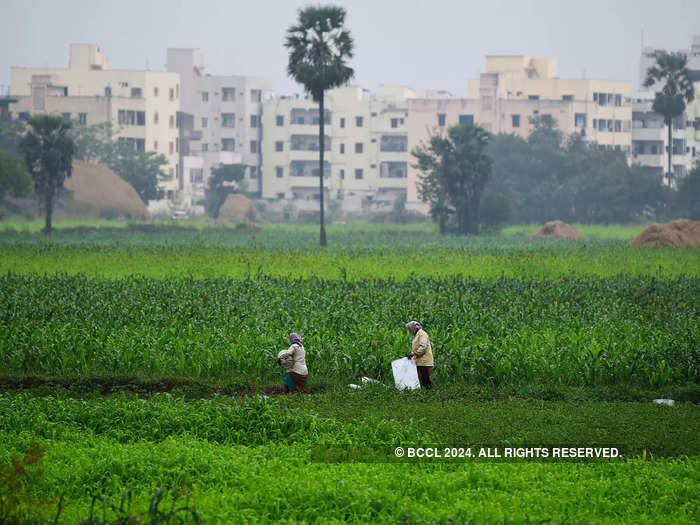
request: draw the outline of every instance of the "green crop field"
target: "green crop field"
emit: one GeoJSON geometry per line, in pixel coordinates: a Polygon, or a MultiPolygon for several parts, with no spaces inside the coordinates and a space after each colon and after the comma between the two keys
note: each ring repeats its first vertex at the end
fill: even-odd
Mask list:
{"type": "Polygon", "coordinates": [[[396,225],[357,223],[329,227],[329,249],[318,249],[316,226],[225,227],[208,223],[125,223],[72,221],[46,240],[35,223],[0,223],[0,522],[23,518],[26,522],[109,523],[175,519],[243,523],[697,523],[700,519],[700,249],[639,249],[626,245],[644,226],[580,226],[584,241],[529,239],[534,227],[507,227],[501,234],[474,238],[440,237],[432,224],[396,225]],[[509,461],[415,462],[380,461],[325,463],[312,454],[317,446],[617,446],[623,458],[580,462],[509,461]],[[423,322],[433,342],[436,361],[433,391],[397,392],[393,386],[390,362],[407,353],[411,339],[402,325],[413,318],[423,322]],[[307,351],[310,393],[280,396],[281,374],[275,360],[290,331],[302,333],[307,351]],[[380,381],[355,391],[347,386],[364,376],[380,381]],[[674,398],[675,407],[652,404],[654,398],[674,398]]]}

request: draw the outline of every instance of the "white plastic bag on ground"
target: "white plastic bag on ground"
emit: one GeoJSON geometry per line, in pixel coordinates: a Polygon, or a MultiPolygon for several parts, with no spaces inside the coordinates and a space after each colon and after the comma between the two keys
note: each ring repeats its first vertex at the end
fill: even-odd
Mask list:
{"type": "Polygon", "coordinates": [[[400,390],[407,389],[416,389],[420,388],[420,385],[417,373],[417,369],[414,361],[405,357],[403,358],[392,361],[392,369],[395,382],[396,388],[400,390]]]}

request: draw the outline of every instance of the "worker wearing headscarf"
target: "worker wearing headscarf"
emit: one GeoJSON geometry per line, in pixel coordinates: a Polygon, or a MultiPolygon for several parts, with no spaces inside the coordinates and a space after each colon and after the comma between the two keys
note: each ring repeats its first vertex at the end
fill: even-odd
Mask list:
{"type": "Polygon", "coordinates": [[[291,333],[289,337],[290,347],[278,353],[278,364],[284,367],[285,371],[283,378],[286,392],[298,391],[302,391],[308,379],[308,371],[305,360],[305,350],[302,341],[302,337],[296,333],[291,333]]]}
{"type": "Polygon", "coordinates": [[[405,326],[413,338],[411,352],[406,356],[410,359],[414,357],[421,388],[432,389],[431,377],[434,365],[432,347],[428,334],[423,329],[421,324],[416,321],[409,321],[405,326]]]}

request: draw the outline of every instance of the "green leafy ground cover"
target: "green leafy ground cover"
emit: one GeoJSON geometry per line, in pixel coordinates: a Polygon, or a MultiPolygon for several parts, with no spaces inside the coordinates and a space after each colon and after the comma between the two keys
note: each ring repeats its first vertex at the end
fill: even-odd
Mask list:
{"type": "MultiPolygon", "coordinates": [[[[62,523],[74,523],[88,516],[93,495],[101,494],[116,505],[128,489],[136,507],[146,508],[159,487],[171,487],[208,522],[565,523],[695,523],[700,521],[700,438],[698,372],[700,357],[700,251],[630,249],[625,243],[643,227],[582,228],[586,242],[532,241],[525,236],[533,227],[510,228],[500,237],[469,238],[439,237],[432,226],[349,225],[330,229],[330,250],[317,250],[315,227],[267,227],[261,230],[182,225],[120,225],[119,230],[76,223],[47,242],[39,233],[0,231],[0,390],[0,466],[39,445],[44,455],[25,485],[13,516],[52,519],[63,494],[62,523]],[[629,452],[625,460],[601,463],[325,464],[310,461],[314,444],[476,444],[514,445],[621,445],[629,452]],[[390,388],[390,361],[406,353],[409,341],[402,324],[413,317],[424,321],[434,341],[437,360],[434,392],[397,393],[390,388]],[[313,394],[266,398],[243,395],[281,381],[273,358],[291,329],[305,334],[313,394]],[[386,383],[357,393],[346,387],[364,374],[386,383]],[[680,402],[672,408],[650,403],[655,397],[671,397],[680,402]]],[[[0,514],[8,492],[4,474],[0,476],[0,514]]],[[[113,521],[117,515],[104,503],[97,509],[113,521]]]]}
{"type": "Polygon", "coordinates": [[[172,486],[189,495],[189,502],[207,522],[301,522],[322,521],[434,523],[468,522],[497,523],[511,522],[694,523],[700,511],[696,491],[700,464],[696,456],[661,459],[652,457],[593,463],[373,463],[327,464],[310,462],[310,447],[320,443],[458,443],[457,439],[521,445],[532,439],[557,439],[561,443],[582,443],[595,437],[630,446],[668,444],[683,447],[698,447],[696,406],[686,405],[672,408],[624,403],[582,406],[552,403],[516,404],[513,412],[504,404],[435,404],[423,393],[389,396],[388,403],[378,403],[384,395],[375,390],[350,395],[297,396],[287,399],[217,399],[186,401],[162,394],[148,400],[128,396],[72,398],[26,394],[0,394],[0,461],[36,442],[46,448],[42,471],[32,481],[32,496],[43,502],[48,514],[51,502],[65,495],[65,522],[88,513],[92,493],[100,493],[117,502],[125,486],[131,488],[136,502],[147,503],[154,486],[172,486]],[[594,410],[600,413],[595,427],[586,424],[594,410]]]}

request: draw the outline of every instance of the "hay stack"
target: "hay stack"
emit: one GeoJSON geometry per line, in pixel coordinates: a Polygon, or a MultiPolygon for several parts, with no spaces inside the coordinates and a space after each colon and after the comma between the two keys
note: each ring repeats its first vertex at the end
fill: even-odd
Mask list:
{"type": "Polygon", "coordinates": [[[229,194],[220,208],[218,218],[225,221],[241,223],[246,222],[253,222],[255,219],[255,210],[252,201],[247,197],[241,194],[229,194]]]}
{"type": "Polygon", "coordinates": [[[673,247],[700,247],[700,222],[687,219],[678,219],[665,223],[660,223],[652,224],[644,230],[629,243],[630,246],[650,246],[673,247]]]}
{"type": "Polygon", "coordinates": [[[106,213],[115,217],[120,217],[132,219],[148,219],[149,215],[145,205],[133,187],[125,181],[107,166],[78,162],[74,162],[72,176],[65,180],[64,187],[72,193],[72,201],[98,209],[101,215],[106,213]]]}
{"type": "Polygon", "coordinates": [[[544,224],[540,230],[529,236],[532,238],[551,238],[574,239],[583,239],[583,238],[576,228],[562,221],[550,221],[544,224]]]}

